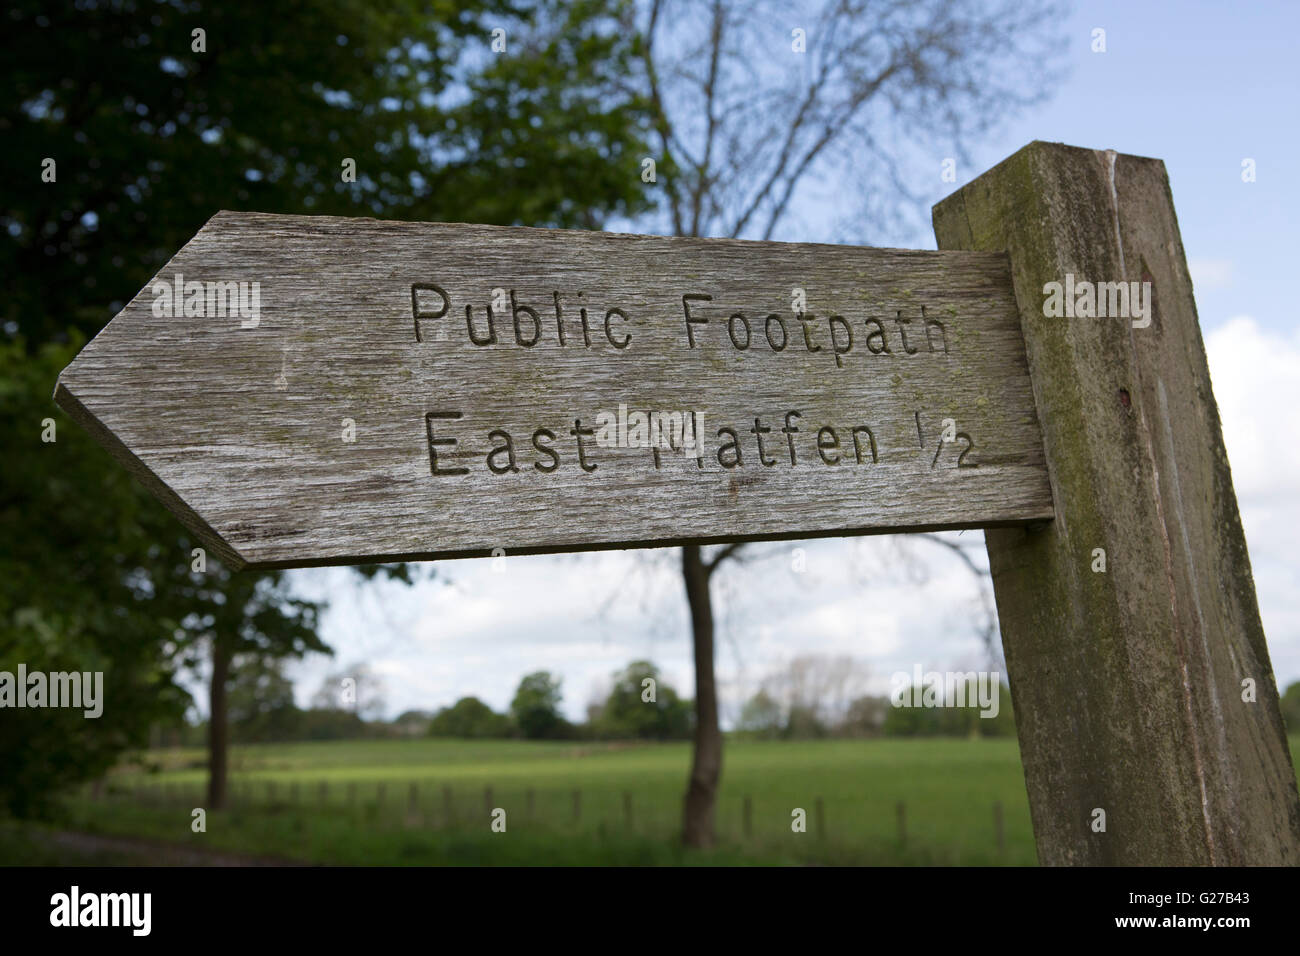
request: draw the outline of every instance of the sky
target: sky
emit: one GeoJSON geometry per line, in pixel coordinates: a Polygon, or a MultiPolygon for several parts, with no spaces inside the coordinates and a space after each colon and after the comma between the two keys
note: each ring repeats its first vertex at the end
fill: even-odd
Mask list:
{"type": "MultiPolygon", "coordinates": [[[[1300,342],[1289,285],[1295,273],[1296,224],[1300,219],[1300,60],[1295,49],[1300,3],[1127,2],[1076,2],[1060,59],[1067,73],[1054,95],[967,149],[975,162],[957,170],[957,184],[940,182],[937,170],[917,170],[915,187],[938,200],[1035,138],[1164,159],[1169,173],[1275,674],[1281,687],[1300,679],[1300,564],[1294,556],[1300,509],[1300,342]],[[1092,51],[1097,28],[1105,31],[1105,52],[1092,51]],[[1253,160],[1254,182],[1242,181],[1244,160],[1253,160]]],[[[407,709],[432,710],[471,694],[505,710],[522,675],[546,669],[563,678],[565,714],[577,721],[607,687],[610,675],[633,659],[651,658],[680,692],[694,694],[688,621],[675,550],[455,561],[421,565],[425,579],[413,587],[390,583],[360,584],[347,568],[292,572],[302,594],[330,599],[321,634],[337,651],[333,659],[316,656],[289,667],[302,705],[325,678],[364,660],[384,680],[388,717],[407,709]]],[[[978,582],[957,560],[935,544],[883,537],[754,546],[752,563],[725,571],[717,582],[717,660],[725,726],[763,679],[803,654],[841,657],[862,692],[883,693],[895,671],[971,669],[984,666],[978,582]]],[[[888,244],[934,249],[932,235],[901,235],[888,244]]],[[[960,540],[979,542],[979,532],[965,532],[960,540]]]]}

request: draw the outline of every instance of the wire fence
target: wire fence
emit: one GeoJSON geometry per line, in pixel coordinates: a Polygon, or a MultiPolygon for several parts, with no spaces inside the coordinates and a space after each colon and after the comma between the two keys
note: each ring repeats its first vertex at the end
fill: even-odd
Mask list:
{"type": "MultiPolygon", "coordinates": [[[[260,777],[235,777],[229,782],[225,809],[232,813],[327,815],[367,828],[413,828],[445,831],[501,828],[516,831],[583,833],[599,837],[625,835],[675,840],[682,828],[680,796],[638,793],[632,789],[501,786],[414,780],[289,780],[260,777]]],[[[954,839],[951,813],[919,813],[905,801],[883,804],[817,796],[799,808],[767,795],[722,796],[717,802],[715,828],[719,838],[736,844],[774,845],[792,834],[806,834],[814,843],[849,853],[854,847],[887,847],[899,854],[913,849],[934,850],[955,842],[996,862],[1007,857],[1008,841],[1004,803],[995,800],[980,813],[969,805],[964,808],[964,830],[954,839]]],[[[83,804],[130,805],[148,808],[207,808],[206,781],[101,782],[81,792],[83,804]]]]}

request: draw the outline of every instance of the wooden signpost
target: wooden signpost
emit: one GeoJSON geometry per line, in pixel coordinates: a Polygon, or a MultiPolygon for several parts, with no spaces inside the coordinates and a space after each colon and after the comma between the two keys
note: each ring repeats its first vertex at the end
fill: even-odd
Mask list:
{"type": "Polygon", "coordinates": [[[1039,857],[1044,863],[1300,863],[1300,808],[1165,172],[1160,162],[1036,142],[935,208],[940,253],[223,212],[215,216],[61,375],[55,396],[230,566],[264,568],[465,556],[971,527],[986,528],[1039,857]]]}
{"type": "Polygon", "coordinates": [[[275,567],[600,548],[947,527],[993,526],[1051,518],[1050,492],[1007,260],[1003,254],[911,252],[833,246],[683,239],[495,227],[222,213],[214,217],[61,375],[55,398],[95,433],[233,567],[275,567]]]}

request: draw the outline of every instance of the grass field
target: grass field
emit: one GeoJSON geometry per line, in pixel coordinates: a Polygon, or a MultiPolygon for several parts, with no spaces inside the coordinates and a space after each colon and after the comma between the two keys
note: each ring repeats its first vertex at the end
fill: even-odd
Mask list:
{"type": "MultiPolygon", "coordinates": [[[[687,744],[646,745],[501,741],[387,740],[237,747],[232,752],[232,808],[208,815],[206,833],[191,833],[191,809],[202,806],[206,775],[203,750],[154,750],[143,756],[154,769],[118,771],[98,799],[84,793],[71,801],[63,827],[85,833],[139,838],[204,852],[327,864],[597,864],[616,863],[1034,864],[1035,855],[1019,757],[1015,739],[895,740],[786,742],[728,741],[718,811],[719,847],[709,854],[685,854],[675,844],[690,753],[687,744]],[[806,833],[791,832],[794,809],[806,811],[806,833]],[[492,832],[492,810],[505,810],[505,832],[492,832]],[[1001,804],[1003,839],[999,847],[994,806],[1001,804]]],[[[44,854],[40,829],[0,834],[0,858],[10,863],[44,854]]]]}

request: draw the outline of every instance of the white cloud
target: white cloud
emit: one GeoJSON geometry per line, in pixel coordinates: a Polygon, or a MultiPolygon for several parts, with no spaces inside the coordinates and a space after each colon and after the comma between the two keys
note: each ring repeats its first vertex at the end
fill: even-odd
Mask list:
{"type": "Polygon", "coordinates": [[[1282,686],[1300,678],[1300,573],[1296,557],[1300,524],[1300,378],[1300,335],[1279,333],[1263,328],[1250,316],[1236,316],[1206,335],[1206,347],[1213,385],[1249,551],[1263,623],[1275,674],[1282,686]]]}

